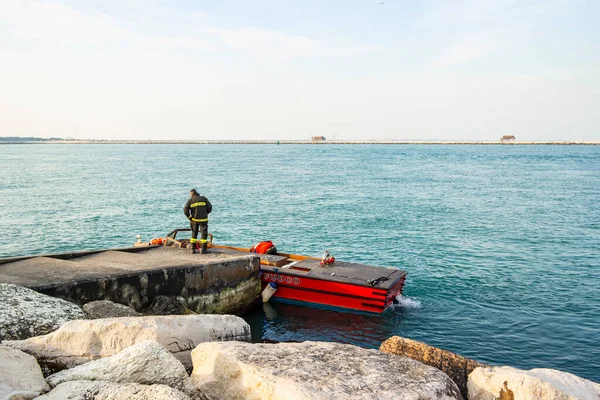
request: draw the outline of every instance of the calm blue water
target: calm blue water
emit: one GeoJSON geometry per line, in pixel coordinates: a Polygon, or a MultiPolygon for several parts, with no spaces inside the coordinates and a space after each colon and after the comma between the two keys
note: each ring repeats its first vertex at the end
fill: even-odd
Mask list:
{"type": "Polygon", "coordinates": [[[247,316],[256,339],[295,340],[336,340],[374,348],[392,334],[420,340],[482,361],[525,368],[542,367],[559,368],[600,382],[600,146],[366,146],[156,145],[4,145],[0,147],[0,257],[131,245],[138,233],[146,239],[164,235],[173,228],[187,226],[182,210],[190,188],[195,187],[215,204],[209,228],[219,243],[248,246],[262,239],[272,239],[282,251],[319,255],[327,247],[338,259],[403,268],[409,271],[403,305],[378,317],[275,304],[247,316]]]}

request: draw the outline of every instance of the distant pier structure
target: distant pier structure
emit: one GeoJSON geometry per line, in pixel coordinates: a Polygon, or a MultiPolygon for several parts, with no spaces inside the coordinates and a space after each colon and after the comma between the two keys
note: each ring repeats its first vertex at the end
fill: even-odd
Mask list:
{"type": "Polygon", "coordinates": [[[513,135],[503,135],[500,139],[501,142],[514,142],[515,138],[515,136],[513,135]]]}
{"type": "Polygon", "coordinates": [[[323,136],[312,136],[311,138],[312,142],[323,142],[327,139],[323,136]]]}

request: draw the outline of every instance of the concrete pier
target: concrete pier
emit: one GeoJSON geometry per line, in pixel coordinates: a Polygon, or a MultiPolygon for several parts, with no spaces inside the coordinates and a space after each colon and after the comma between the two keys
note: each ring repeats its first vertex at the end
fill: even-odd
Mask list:
{"type": "Polygon", "coordinates": [[[258,256],[245,253],[234,254],[215,251],[204,255],[188,253],[185,249],[158,246],[154,247],[114,249],[102,251],[89,251],[29,257],[0,258],[0,283],[10,283],[27,287],[41,293],[75,302],[81,305],[94,300],[108,300],[126,305],[140,311],[150,306],[157,297],[176,299],[185,303],[185,307],[196,313],[240,313],[249,307],[260,293],[260,260],[258,256]]]}

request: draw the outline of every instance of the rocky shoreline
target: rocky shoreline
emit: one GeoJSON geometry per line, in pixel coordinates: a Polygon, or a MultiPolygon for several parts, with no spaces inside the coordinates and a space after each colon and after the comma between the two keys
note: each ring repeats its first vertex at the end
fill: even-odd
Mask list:
{"type": "Polygon", "coordinates": [[[129,307],[105,301],[87,303],[82,308],[67,301],[50,297],[16,285],[0,284],[0,400],[50,399],[180,399],[184,400],[253,399],[468,399],[472,400],[567,399],[600,400],[600,384],[560,371],[548,369],[519,370],[511,367],[485,365],[444,350],[405,338],[393,337],[385,341],[378,350],[364,349],[353,345],[307,341],[299,343],[251,343],[250,327],[242,318],[231,315],[142,315],[129,307]]]}

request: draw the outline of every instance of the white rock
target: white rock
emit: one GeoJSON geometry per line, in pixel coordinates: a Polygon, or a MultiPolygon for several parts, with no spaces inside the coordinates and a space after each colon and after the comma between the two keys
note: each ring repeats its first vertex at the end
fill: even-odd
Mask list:
{"type": "Polygon", "coordinates": [[[434,400],[462,399],[458,388],[449,377],[437,369],[407,358],[345,344],[314,342],[267,344],[253,344],[238,342],[221,343],[202,343],[192,351],[193,368],[192,379],[197,388],[211,398],[258,400],[295,399],[299,400],[372,399],[434,400]]]}
{"type": "Polygon", "coordinates": [[[34,357],[15,349],[0,345],[0,399],[9,399],[13,398],[26,399],[33,399],[49,389],[43,376],[40,368],[34,357]]]}
{"type": "Polygon", "coordinates": [[[83,311],[76,305],[67,301],[48,296],[18,285],[0,283],[0,340],[18,340],[49,333],[55,330],[68,321],[85,318],[83,311]]]}
{"type": "Polygon", "coordinates": [[[113,355],[133,345],[146,340],[156,341],[177,357],[185,365],[191,365],[190,352],[199,343],[211,341],[242,340],[250,340],[250,327],[241,317],[228,315],[178,315],[168,316],[129,317],[72,321],[65,324],[58,330],[50,334],[21,341],[6,341],[6,345],[26,352],[35,356],[46,372],[55,372],[91,361],[96,359],[113,355]]]}
{"type": "Polygon", "coordinates": [[[572,374],[552,369],[534,369],[527,371],[517,369],[510,367],[490,367],[486,368],[477,368],[469,375],[468,386],[469,400],[492,400],[513,398],[517,400],[600,400],[600,385],[572,374]]]}
{"type": "Polygon", "coordinates": [[[189,396],[177,390],[165,385],[144,385],[132,383],[126,384],[121,384],[97,381],[71,381],[59,385],[48,394],[38,397],[37,400],[85,400],[83,399],[103,400],[191,400],[189,396]]]}
{"type": "Polygon", "coordinates": [[[92,381],[105,381],[115,383],[136,383],[150,385],[163,384],[190,394],[194,392],[190,379],[183,365],[174,356],[158,343],[153,341],[144,341],[128,348],[114,355],[87,363],[55,374],[48,377],[47,381],[53,388],[62,383],[69,381],[83,380],[92,381]]]}

